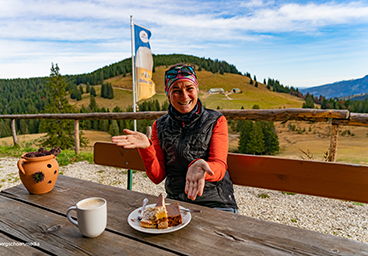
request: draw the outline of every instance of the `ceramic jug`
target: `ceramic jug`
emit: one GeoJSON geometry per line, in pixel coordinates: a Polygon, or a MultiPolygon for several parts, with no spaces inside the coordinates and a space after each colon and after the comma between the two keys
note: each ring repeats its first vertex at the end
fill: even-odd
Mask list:
{"type": "Polygon", "coordinates": [[[38,157],[27,157],[26,158],[24,154],[21,159],[17,163],[19,171],[20,178],[23,184],[26,188],[30,194],[43,194],[48,192],[52,190],[56,182],[58,176],[59,170],[59,165],[54,155],[50,155],[38,157]]]}

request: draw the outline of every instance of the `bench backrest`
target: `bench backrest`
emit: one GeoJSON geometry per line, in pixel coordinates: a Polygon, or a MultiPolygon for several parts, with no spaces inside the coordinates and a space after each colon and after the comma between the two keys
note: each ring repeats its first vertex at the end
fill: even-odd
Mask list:
{"type": "MultiPolygon", "coordinates": [[[[368,203],[368,166],[315,161],[279,158],[268,156],[258,156],[230,153],[228,155],[228,169],[232,182],[237,185],[248,186],[289,192],[319,196],[352,201],[359,202],[368,203]]],[[[117,167],[140,171],[145,171],[144,165],[137,149],[125,149],[112,143],[98,142],[94,145],[94,160],[96,164],[117,167]]]]}

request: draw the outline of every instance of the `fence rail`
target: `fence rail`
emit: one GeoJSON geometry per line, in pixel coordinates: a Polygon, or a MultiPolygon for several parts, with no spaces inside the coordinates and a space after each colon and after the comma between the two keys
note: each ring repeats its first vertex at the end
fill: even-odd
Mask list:
{"type": "MultiPolygon", "coordinates": [[[[264,121],[279,121],[283,122],[292,121],[331,122],[331,137],[328,160],[333,162],[336,160],[338,136],[339,126],[368,126],[368,114],[351,113],[347,110],[333,110],[311,109],[287,108],[289,109],[266,109],[236,110],[218,110],[229,120],[241,120],[264,121]]],[[[14,145],[17,143],[15,124],[15,119],[70,119],[74,120],[75,151],[77,155],[80,150],[79,127],[79,120],[98,120],[102,119],[115,120],[154,120],[167,113],[167,111],[152,111],[148,112],[132,112],[110,113],[103,113],[47,114],[26,114],[4,115],[0,115],[0,119],[11,119],[11,127],[14,145]]]]}

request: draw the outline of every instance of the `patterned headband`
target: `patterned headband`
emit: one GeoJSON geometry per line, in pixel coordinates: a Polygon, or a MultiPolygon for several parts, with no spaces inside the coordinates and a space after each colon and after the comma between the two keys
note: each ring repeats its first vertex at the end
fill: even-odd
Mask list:
{"type": "Polygon", "coordinates": [[[198,81],[196,77],[196,74],[193,68],[189,66],[180,66],[173,69],[171,69],[165,72],[165,92],[167,97],[169,98],[169,93],[172,87],[176,82],[185,80],[190,82],[194,84],[197,89],[198,90],[199,90],[198,85],[198,81]]]}

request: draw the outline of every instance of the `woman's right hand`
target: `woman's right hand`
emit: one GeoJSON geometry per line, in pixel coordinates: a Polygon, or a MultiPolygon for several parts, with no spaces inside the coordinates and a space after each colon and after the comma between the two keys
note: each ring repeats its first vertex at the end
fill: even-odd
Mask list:
{"type": "Polygon", "coordinates": [[[124,129],[123,132],[127,134],[125,135],[116,136],[112,137],[112,142],[116,143],[117,146],[122,146],[125,148],[148,148],[151,144],[147,136],[144,134],[140,132],[136,132],[128,129],[124,129]]]}

